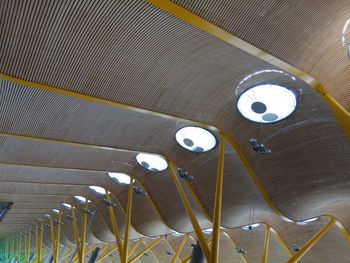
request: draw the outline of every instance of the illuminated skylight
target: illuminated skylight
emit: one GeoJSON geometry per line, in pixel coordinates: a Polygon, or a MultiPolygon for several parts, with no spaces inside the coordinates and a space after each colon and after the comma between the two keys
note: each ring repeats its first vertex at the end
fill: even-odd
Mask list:
{"type": "Polygon", "coordinates": [[[124,184],[130,184],[130,176],[126,175],[128,174],[122,173],[109,172],[108,174],[110,177],[111,178],[117,181],[119,182],[117,183],[124,184]]]}
{"type": "Polygon", "coordinates": [[[166,160],[162,157],[158,155],[153,154],[139,153],[138,155],[137,153],[136,159],[139,164],[146,169],[153,172],[157,172],[162,171],[167,169],[168,165],[166,160]]]}
{"type": "Polygon", "coordinates": [[[177,130],[175,137],[177,142],[184,148],[193,152],[206,152],[214,148],[216,144],[216,139],[214,135],[209,131],[200,127],[190,126],[179,129],[178,132],[177,130]]]}
{"type": "Polygon", "coordinates": [[[48,214],[44,214],[44,217],[49,218],[50,218],[50,215],[48,214]]]}
{"type": "MultiPolygon", "coordinates": [[[[86,202],[86,198],[82,196],[74,196],[74,198],[75,198],[81,203],[85,203],[86,202]]],[[[88,202],[91,202],[89,199],[88,202]]]]}
{"type": "Polygon", "coordinates": [[[258,223],[254,223],[256,224],[247,225],[242,227],[243,230],[251,230],[260,226],[260,224],[258,223]]]}
{"type": "Polygon", "coordinates": [[[57,214],[59,214],[61,212],[57,209],[52,209],[53,212],[57,214]]]}
{"type": "Polygon", "coordinates": [[[90,189],[95,192],[99,194],[104,195],[106,194],[106,190],[102,187],[98,186],[89,186],[89,190],[90,189]]]}
{"type": "Polygon", "coordinates": [[[315,218],[311,218],[303,221],[297,222],[298,225],[305,225],[312,222],[316,221],[320,218],[316,217],[315,218]]]}
{"type": "Polygon", "coordinates": [[[252,121],[260,123],[273,123],[284,119],[293,113],[297,105],[296,97],[294,93],[290,90],[284,87],[278,85],[268,84],[264,84],[262,85],[258,85],[244,91],[240,96],[238,100],[237,105],[239,112],[246,118],[252,121]]]}
{"type": "Polygon", "coordinates": [[[284,216],[281,216],[281,219],[286,222],[294,222],[294,221],[284,216]]]}
{"type": "Polygon", "coordinates": [[[203,232],[207,234],[209,234],[213,232],[213,229],[211,228],[207,229],[204,229],[203,232]]]}
{"type": "Polygon", "coordinates": [[[65,208],[70,209],[73,207],[71,205],[67,203],[64,203],[62,204],[65,208]]]}

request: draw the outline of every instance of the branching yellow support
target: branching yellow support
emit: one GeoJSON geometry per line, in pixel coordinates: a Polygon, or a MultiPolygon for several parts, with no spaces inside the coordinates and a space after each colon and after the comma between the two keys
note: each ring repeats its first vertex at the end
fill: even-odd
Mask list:
{"type": "Polygon", "coordinates": [[[207,261],[208,262],[209,262],[210,256],[210,251],[204,235],[192,208],[188,198],[186,194],[176,173],[174,165],[172,161],[169,161],[169,167],[172,178],[177,188],[183,203],[191,222],[198,239],[199,243],[207,261]]]}
{"type": "Polygon", "coordinates": [[[88,200],[87,197],[85,202],[84,209],[83,222],[81,234],[80,251],[80,257],[78,257],[80,261],[80,263],[84,263],[85,249],[86,232],[87,230],[88,212],[89,210],[88,200]]]}
{"type": "Polygon", "coordinates": [[[96,262],[96,263],[100,263],[101,262],[105,259],[112,253],[113,253],[118,250],[117,246],[114,247],[105,253],[104,255],[100,256],[96,262]]]}
{"type": "Polygon", "coordinates": [[[183,249],[183,248],[185,245],[188,239],[189,235],[187,233],[183,238],[179,246],[176,251],[176,252],[171,261],[171,263],[176,263],[183,249]]]}
{"type": "Polygon", "coordinates": [[[129,237],[131,225],[132,206],[133,198],[133,179],[134,178],[130,177],[130,181],[128,195],[127,213],[126,218],[126,224],[124,236],[124,240],[123,251],[122,250],[123,255],[123,259],[122,263],[127,263],[128,261],[128,253],[129,237]]]}
{"type": "Polygon", "coordinates": [[[109,192],[107,190],[106,193],[106,199],[108,203],[108,208],[111,222],[113,230],[113,232],[115,236],[115,241],[118,248],[118,253],[120,262],[122,262],[122,258],[123,254],[122,252],[123,250],[123,246],[121,242],[120,233],[118,224],[115,213],[113,207],[109,192]]]}
{"type": "Polygon", "coordinates": [[[266,231],[264,245],[264,250],[262,259],[262,263],[268,263],[268,255],[270,240],[270,235],[271,231],[270,230],[270,226],[268,225],[266,225],[266,231]]]}
{"type": "Polygon", "coordinates": [[[310,240],[293,256],[289,259],[287,263],[295,263],[299,261],[313,246],[315,244],[327,233],[336,222],[336,221],[337,220],[333,219],[324,227],[310,240]]]}
{"type": "Polygon", "coordinates": [[[213,233],[211,249],[211,263],[217,263],[219,259],[219,241],[220,233],[221,219],[222,201],[223,181],[224,173],[225,141],[223,137],[220,138],[219,158],[217,170],[216,190],[215,197],[214,217],[213,224],[213,233]]]}
{"type": "Polygon", "coordinates": [[[72,206],[71,213],[71,218],[73,223],[73,227],[75,239],[76,244],[77,248],[77,252],[79,261],[81,262],[81,254],[79,233],[77,224],[77,220],[75,212],[75,208],[73,207],[72,206]]]}
{"type": "Polygon", "coordinates": [[[129,263],[132,263],[137,260],[147,252],[153,248],[155,246],[161,241],[162,241],[162,238],[161,238],[157,239],[157,240],[153,242],[139,253],[131,259],[127,262],[129,263]]]}
{"type": "Polygon", "coordinates": [[[129,258],[130,257],[138,247],[140,245],[142,241],[140,238],[134,245],[129,252],[128,256],[129,254],[129,258]]]}

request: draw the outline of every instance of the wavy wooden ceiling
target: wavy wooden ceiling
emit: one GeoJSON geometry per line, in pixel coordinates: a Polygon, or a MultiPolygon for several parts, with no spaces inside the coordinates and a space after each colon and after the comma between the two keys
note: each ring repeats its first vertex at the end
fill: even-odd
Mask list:
{"type": "MultiPolygon", "coordinates": [[[[202,228],[210,228],[213,211],[216,170],[218,149],[202,154],[191,153],[179,147],[174,140],[174,132],[187,124],[186,119],[205,123],[216,127],[235,139],[273,203],[284,215],[297,220],[328,214],[335,216],[350,231],[349,199],[350,143],[334,115],[319,95],[304,82],[276,72],[259,74],[240,85],[239,92],[258,82],[272,82],[292,87],[300,92],[298,110],[289,118],[276,124],[260,126],[242,119],[235,106],[236,90],[243,78],[258,71],[278,68],[221,41],[140,0],[126,1],[1,1],[0,8],[0,72],[5,75],[135,107],[180,117],[183,121],[144,113],[41,89],[0,79],[0,201],[15,202],[9,214],[0,225],[0,237],[9,236],[20,231],[25,224],[35,223],[37,218],[66,202],[79,206],[73,195],[86,195],[99,210],[88,237],[90,243],[113,242],[113,237],[107,211],[102,199],[88,191],[88,185],[100,185],[109,190],[118,204],[115,208],[117,214],[124,215],[128,189],[112,182],[107,175],[108,171],[125,172],[133,175],[150,195],[135,198],[132,219],[133,230],[132,237],[165,235],[174,230],[178,232],[193,232],[192,227],[169,175],[169,171],[154,174],[145,171],[136,164],[135,157],[137,151],[155,152],[164,155],[195,176],[191,186],[202,204],[204,211],[191,199],[202,228]],[[262,140],[274,152],[268,156],[259,156],[251,148],[248,140],[253,137],[262,140]]],[[[345,1],[321,2],[265,1],[264,4],[226,1],[175,1],[182,6],[250,43],[315,76],[348,110],[350,103],[347,99],[348,75],[345,71],[348,61],[339,42],[339,30],[349,14],[345,1]]],[[[289,247],[298,240],[304,244],[325,221],[305,226],[289,225],[271,210],[246,170],[235,150],[226,143],[222,225],[228,229],[251,223],[254,210],[254,221],[267,223],[277,230],[289,247]]],[[[319,245],[338,244],[328,248],[331,254],[337,253],[341,259],[349,258],[343,235],[335,228],[319,245]]],[[[235,240],[247,246],[262,246],[258,231],[254,237],[233,232],[235,240]]],[[[70,224],[65,224],[62,244],[70,246],[75,242],[70,224]]],[[[317,252],[307,255],[312,262],[330,262],[320,246],[317,252]]],[[[260,261],[258,250],[249,253],[249,262],[260,261]]],[[[281,247],[277,247],[276,262],[287,256],[281,247]]],[[[165,248],[153,249],[161,259],[165,248]]],[[[122,215],[119,219],[122,226],[124,219],[122,215]]],[[[228,258],[232,257],[227,246],[228,258]]]]}

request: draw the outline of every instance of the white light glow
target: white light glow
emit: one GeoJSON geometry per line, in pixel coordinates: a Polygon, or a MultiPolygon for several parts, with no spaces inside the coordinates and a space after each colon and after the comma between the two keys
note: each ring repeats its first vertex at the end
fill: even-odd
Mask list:
{"type": "MultiPolygon", "coordinates": [[[[82,196],[74,196],[74,198],[75,198],[81,203],[85,203],[86,202],[86,198],[82,196]]],[[[88,202],[91,202],[89,199],[88,202]]]]}
{"type": "Polygon", "coordinates": [[[89,190],[90,189],[95,192],[99,194],[105,195],[106,194],[106,190],[102,187],[98,186],[89,186],[89,190]]]}
{"type": "Polygon", "coordinates": [[[204,229],[203,232],[207,234],[209,234],[213,232],[213,229],[211,228],[207,229],[204,229]]]}
{"type": "Polygon", "coordinates": [[[320,218],[316,217],[314,218],[312,218],[298,222],[296,223],[299,225],[305,225],[312,222],[316,221],[320,218]]]}
{"type": "Polygon", "coordinates": [[[124,173],[119,173],[109,172],[108,174],[110,177],[111,178],[117,181],[121,184],[130,184],[130,176],[124,173]]]}
{"type": "Polygon", "coordinates": [[[53,212],[57,214],[59,214],[61,212],[57,209],[52,209],[53,212]]]}
{"type": "Polygon", "coordinates": [[[168,166],[167,161],[162,157],[158,155],[153,154],[139,153],[138,155],[137,153],[136,159],[139,164],[146,169],[153,172],[157,172],[166,170],[168,166]]]}
{"type": "Polygon", "coordinates": [[[73,207],[71,205],[67,203],[64,203],[62,204],[65,208],[70,209],[73,207]]]}
{"type": "Polygon", "coordinates": [[[178,132],[177,130],[175,137],[177,142],[183,147],[193,152],[206,152],[214,148],[216,144],[216,139],[214,135],[212,133],[207,130],[200,127],[190,126],[179,129],[178,132]]]}
{"type": "Polygon", "coordinates": [[[243,230],[251,230],[260,226],[260,224],[258,223],[254,223],[256,224],[247,225],[242,227],[243,230]]]}
{"type": "Polygon", "coordinates": [[[281,216],[281,219],[286,222],[294,222],[294,221],[284,216],[281,216]]]}
{"type": "Polygon", "coordinates": [[[258,85],[252,88],[248,89],[241,94],[238,100],[237,105],[239,112],[246,118],[252,121],[260,123],[271,123],[279,121],[287,117],[292,114],[295,109],[297,105],[296,97],[294,93],[290,90],[284,87],[278,85],[268,84],[264,84],[262,85],[258,85]]]}
{"type": "Polygon", "coordinates": [[[178,233],[180,232],[173,231],[172,234],[173,235],[177,237],[183,236],[185,234],[181,233],[178,233]]]}
{"type": "Polygon", "coordinates": [[[50,215],[48,214],[44,214],[44,217],[50,218],[50,215]]]}

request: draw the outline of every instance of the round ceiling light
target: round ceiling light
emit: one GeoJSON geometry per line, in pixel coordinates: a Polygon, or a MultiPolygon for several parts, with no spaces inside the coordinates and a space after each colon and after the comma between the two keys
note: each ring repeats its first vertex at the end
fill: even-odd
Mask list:
{"type": "Polygon", "coordinates": [[[209,131],[203,128],[199,127],[192,126],[188,126],[180,129],[176,132],[175,137],[176,141],[184,148],[193,152],[199,153],[200,152],[206,152],[214,148],[215,147],[217,142],[215,136],[209,131]]]}
{"type": "Polygon", "coordinates": [[[86,201],[87,200],[88,202],[92,202],[89,200],[88,201],[85,197],[81,196],[74,196],[75,200],[76,199],[81,203],[85,203],[86,201]]]}
{"type": "Polygon", "coordinates": [[[146,169],[153,172],[157,172],[166,170],[168,166],[167,161],[162,157],[158,155],[153,154],[139,153],[138,155],[137,153],[136,159],[139,164],[146,169]]]}
{"type": "Polygon", "coordinates": [[[90,189],[98,194],[104,195],[106,194],[106,190],[102,187],[98,186],[89,186],[89,190],[90,189]]]}
{"type": "Polygon", "coordinates": [[[129,186],[130,182],[130,176],[124,173],[118,173],[112,172],[108,172],[109,177],[121,184],[128,184],[129,186]]]}
{"type": "Polygon", "coordinates": [[[243,92],[238,99],[237,106],[240,113],[246,118],[252,121],[260,123],[273,123],[284,119],[293,113],[297,105],[296,95],[289,89],[282,86],[271,84],[261,84],[248,89],[243,92]]]}
{"type": "Polygon", "coordinates": [[[260,224],[258,223],[254,223],[256,224],[247,225],[242,227],[243,230],[251,230],[260,226],[260,224]]]}

